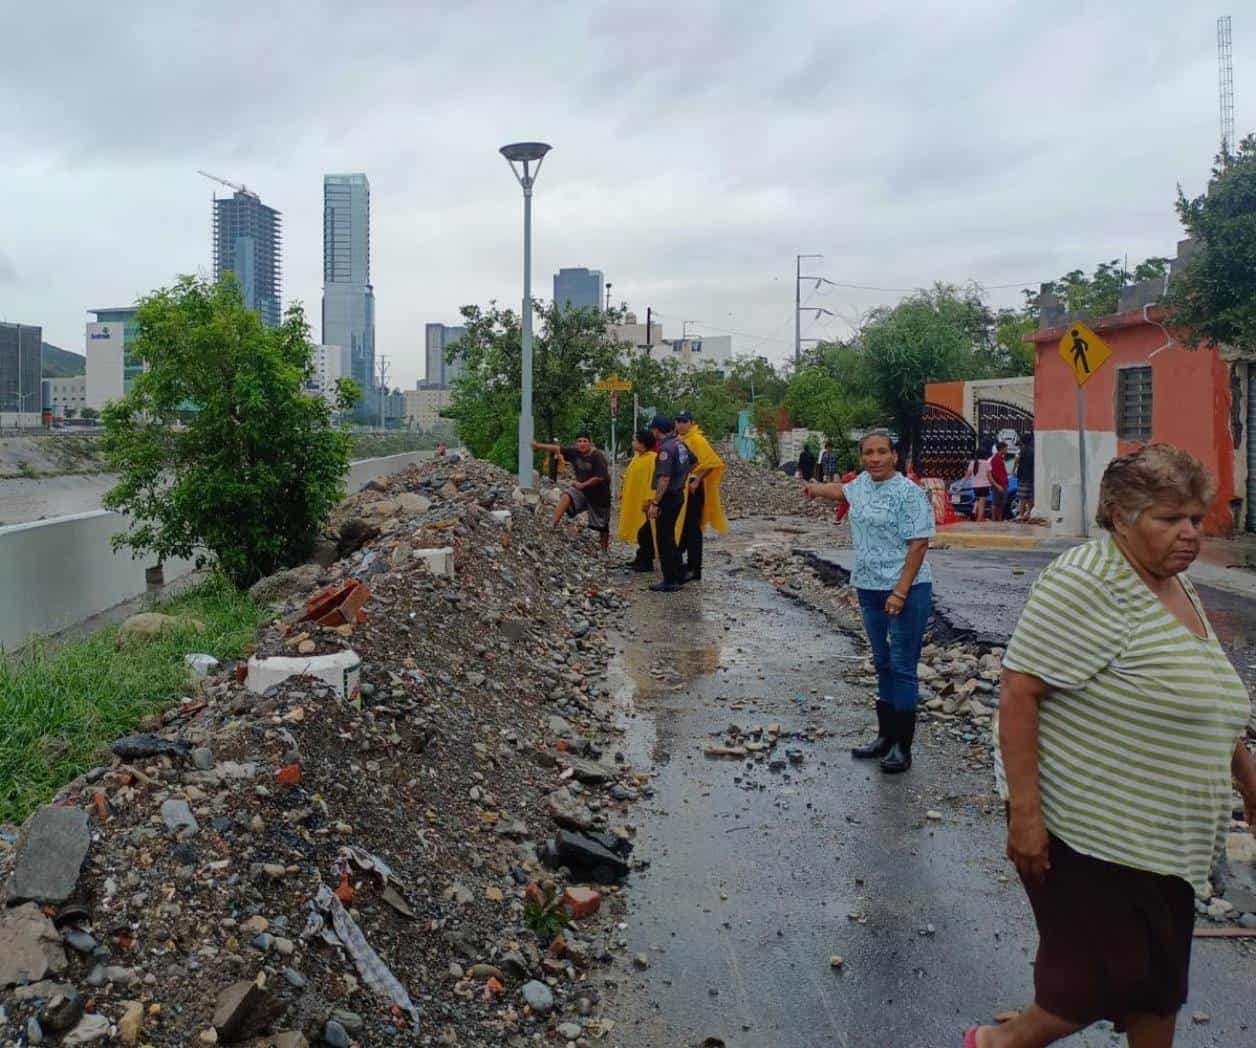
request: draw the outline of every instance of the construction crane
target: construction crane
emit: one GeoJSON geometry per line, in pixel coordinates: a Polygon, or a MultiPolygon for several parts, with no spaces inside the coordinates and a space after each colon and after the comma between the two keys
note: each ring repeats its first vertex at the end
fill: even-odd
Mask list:
{"type": "Polygon", "coordinates": [[[211,180],[233,189],[241,193],[257,198],[257,194],[244,185],[235,183],[200,169],[199,168],[197,173],[211,180]]]}
{"type": "Polygon", "coordinates": [[[1217,19],[1218,60],[1219,68],[1219,101],[1221,142],[1222,152],[1227,162],[1236,149],[1234,119],[1234,95],[1231,16],[1225,15],[1217,19]]]}

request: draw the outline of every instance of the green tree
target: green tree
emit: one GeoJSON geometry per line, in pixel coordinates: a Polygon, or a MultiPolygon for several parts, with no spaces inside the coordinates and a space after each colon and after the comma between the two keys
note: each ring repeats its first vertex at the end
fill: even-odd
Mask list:
{"type": "Polygon", "coordinates": [[[329,427],[330,405],[304,391],[311,372],[312,345],[301,307],[291,306],[280,329],[265,329],[258,315],[245,307],[238,283],[231,277],[217,284],[189,276],[142,299],[136,318],[138,333],[132,352],[145,366],[128,394],[105,407],[103,448],[120,481],[105,495],[104,506],[130,515],[128,530],[114,537],[115,548],[207,561],[205,550],[236,585],[241,587],[307,556],[320,527],[341,495],[348,465],[349,437],[329,427]]]}
{"type": "Polygon", "coordinates": [[[853,443],[850,438],[852,430],[870,427],[878,421],[881,414],[880,406],[871,394],[847,389],[822,367],[811,367],[795,372],[792,376],[783,402],[795,425],[821,431],[830,439],[843,466],[854,464],[853,443]]]}
{"type": "Polygon", "coordinates": [[[93,407],[88,406],[83,408],[80,413],[80,417],[85,420],[96,420],[100,418],[100,411],[93,407]]]}
{"type": "Polygon", "coordinates": [[[874,394],[898,431],[904,464],[911,461],[918,442],[925,383],[975,377],[973,345],[977,319],[969,303],[956,294],[954,288],[936,287],[903,300],[898,306],[875,311],[859,337],[874,394]]]}
{"type": "Polygon", "coordinates": [[[1206,193],[1188,199],[1179,187],[1177,209],[1182,224],[1197,243],[1183,273],[1175,275],[1168,292],[1170,322],[1181,328],[1183,341],[1194,349],[1206,342],[1250,349],[1256,345],[1256,136],[1249,135],[1241,141],[1234,156],[1218,155],[1206,193]]]}
{"type": "Polygon", "coordinates": [[[770,468],[774,469],[780,465],[779,408],[766,402],[756,400],[753,415],[756,432],[755,442],[759,459],[770,468]]]}
{"type": "Polygon", "coordinates": [[[1047,285],[1047,290],[1054,292],[1069,312],[1098,317],[1117,312],[1120,290],[1132,283],[1163,276],[1167,270],[1168,258],[1152,257],[1139,263],[1131,273],[1123,259],[1114,259],[1098,264],[1093,273],[1088,277],[1082,269],[1075,269],[1047,285]]]}
{"type": "MultiPolygon", "coordinates": [[[[460,439],[476,454],[509,469],[517,465],[517,438],[521,376],[521,323],[518,315],[491,302],[487,309],[468,305],[461,310],[467,332],[452,345],[453,356],[463,362],[464,374],[453,382],[452,404],[443,414],[457,422],[460,439]]],[[[552,304],[535,302],[534,315],[537,322],[533,343],[533,409],[537,438],[565,440],[596,417],[607,418],[604,395],[599,417],[593,383],[620,367],[624,346],[607,333],[607,315],[594,309],[558,310],[552,304]]]]}

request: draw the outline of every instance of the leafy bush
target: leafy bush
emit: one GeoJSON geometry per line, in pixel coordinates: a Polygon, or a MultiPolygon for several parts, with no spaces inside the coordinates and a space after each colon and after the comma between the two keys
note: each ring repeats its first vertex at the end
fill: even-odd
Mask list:
{"type": "Polygon", "coordinates": [[[142,300],[136,319],[138,331],[133,353],[146,366],[124,398],[105,407],[104,449],[120,481],[105,497],[105,506],[129,514],[129,530],[114,537],[114,545],[167,558],[210,554],[235,585],[242,587],[306,557],[320,526],[341,495],[348,465],[349,437],[331,428],[329,403],[306,392],[313,352],[301,307],[291,306],[278,330],[264,327],[258,314],[245,307],[238,284],[230,277],[216,285],[195,277],[182,277],[174,287],[157,291],[142,300]]]}

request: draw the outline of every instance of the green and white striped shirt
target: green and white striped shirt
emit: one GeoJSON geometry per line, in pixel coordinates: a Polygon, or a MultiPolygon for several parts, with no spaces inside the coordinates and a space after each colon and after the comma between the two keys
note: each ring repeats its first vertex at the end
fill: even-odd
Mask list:
{"type": "MultiPolygon", "coordinates": [[[[1249,695],[1218,642],[1189,579],[1179,576],[1208,633],[1202,639],[1184,627],[1142,581],[1108,534],[1057,557],[1036,581],[1003,660],[1006,668],[1043,679],[1052,688],[1039,713],[1039,766],[1043,813],[1048,830],[1078,851],[1109,862],[1182,878],[1201,892],[1224,842],[1231,804],[1231,756],[1249,718],[1249,695]]],[[[1000,793],[1007,795],[1002,759],[995,759],[1000,793]]]]}

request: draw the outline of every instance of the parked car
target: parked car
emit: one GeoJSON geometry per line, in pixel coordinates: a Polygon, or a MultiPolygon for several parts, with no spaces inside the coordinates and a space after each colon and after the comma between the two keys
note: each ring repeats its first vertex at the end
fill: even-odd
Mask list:
{"type": "MultiPolygon", "coordinates": [[[[956,513],[970,518],[974,516],[975,502],[971,479],[963,478],[950,484],[949,491],[952,506],[956,513]]],[[[1009,479],[1009,493],[1005,513],[1005,519],[1012,519],[1017,511],[1017,479],[1013,474],[1009,479]]],[[[993,499],[992,494],[986,497],[986,517],[991,518],[993,509],[993,499]]]]}

